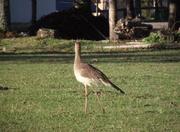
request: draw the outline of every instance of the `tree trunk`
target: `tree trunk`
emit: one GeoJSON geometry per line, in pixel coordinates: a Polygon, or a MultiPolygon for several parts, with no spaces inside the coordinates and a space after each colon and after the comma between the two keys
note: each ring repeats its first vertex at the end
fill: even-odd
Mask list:
{"type": "Polygon", "coordinates": [[[32,16],[31,23],[34,24],[36,23],[37,17],[37,0],[32,0],[32,16]]]}
{"type": "Polygon", "coordinates": [[[171,0],[169,6],[169,15],[168,26],[171,31],[174,31],[175,29],[176,15],[176,1],[175,0],[171,0]]]}
{"type": "Polygon", "coordinates": [[[6,31],[9,30],[10,17],[9,8],[9,0],[0,0],[0,30],[6,31]]]}
{"type": "Polygon", "coordinates": [[[117,1],[115,0],[109,0],[109,38],[111,41],[116,40],[118,39],[118,35],[114,32],[114,29],[116,25],[117,17],[117,1]]]}
{"type": "Polygon", "coordinates": [[[131,19],[135,17],[135,13],[134,8],[133,0],[126,0],[126,11],[127,15],[126,13],[126,18],[131,19]]]}

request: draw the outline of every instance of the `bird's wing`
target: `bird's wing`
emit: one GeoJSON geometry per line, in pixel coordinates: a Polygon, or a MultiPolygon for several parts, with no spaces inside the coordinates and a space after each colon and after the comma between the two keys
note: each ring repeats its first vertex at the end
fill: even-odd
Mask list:
{"type": "Polygon", "coordinates": [[[122,93],[125,94],[125,92],[119,88],[119,87],[112,83],[104,73],[98,69],[93,66],[89,64],[82,63],[81,66],[80,71],[79,71],[81,75],[82,76],[86,78],[88,78],[101,82],[106,85],[111,86],[122,93]]]}
{"type": "Polygon", "coordinates": [[[91,79],[100,80],[106,83],[109,83],[110,82],[106,75],[101,71],[93,66],[92,65],[83,63],[82,65],[81,63],[80,74],[84,77],[86,77],[91,79]]]}

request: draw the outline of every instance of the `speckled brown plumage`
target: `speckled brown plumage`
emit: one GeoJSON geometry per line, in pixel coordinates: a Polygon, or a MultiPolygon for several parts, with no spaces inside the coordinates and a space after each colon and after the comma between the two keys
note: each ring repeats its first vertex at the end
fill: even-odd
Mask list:
{"type": "MultiPolygon", "coordinates": [[[[76,42],[75,45],[75,51],[74,68],[74,73],[77,80],[77,81],[81,82],[84,86],[85,94],[85,113],[87,113],[87,105],[88,93],[87,86],[103,84],[107,86],[110,86],[114,88],[124,94],[124,91],[123,91],[109,80],[107,76],[101,71],[93,66],[89,64],[83,63],[81,60],[81,47],[79,42],[76,42]]],[[[100,106],[103,111],[104,113],[105,111],[101,104],[99,99],[99,95],[97,94],[96,94],[97,99],[100,106]]]]}
{"type": "Polygon", "coordinates": [[[101,83],[107,86],[110,86],[114,88],[124,94],[124,91],[119,88],[119,87],[112,83],[104,73],[98,69],[93,66],[89,64],[83,63],[81,60],[81,53],[80,49],[81,51],[80,43],[76,42],[75,45],[75,53],[74,68],[74,72],[77,80],[85,85],[89,86],[93,85],[97,85],[101,83]],[[80,76],[81,76],[80,78],[79,76],[80,76]],[[78,80],[78,76],[79,78],[78,80]],[[80,80],[81,79],[83,80],[80,80]],[[86,80],[88,81],[85,81],[86,80]]]}

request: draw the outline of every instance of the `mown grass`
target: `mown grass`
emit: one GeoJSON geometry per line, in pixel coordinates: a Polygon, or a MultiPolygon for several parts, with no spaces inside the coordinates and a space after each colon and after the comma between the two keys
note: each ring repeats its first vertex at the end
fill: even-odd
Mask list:
{"type": "MultiPolygon", "coordinates": [[[[0,53],[1,53],[3,48],[7,49],[6,50],[5,53],[51,53],[60,52],[69,53],[73,52],[74,44],[75,40],[66,40],[50,38],[39,39],[35,37],[23,37],[25,38],[20,38],[2,39],[0,42],[0,53]]],[[[103,51],[104,50],[100,47],[102,46],[111,44],[107,41],[95,41],[81,40],[81,42],[84,46],[84,50],[88,51],[89,52],[103,51]],[[93,48],[96,46],[98,48],[93,48]],[[100,46],[97,46],[98,45],[100,46]]]]}
{"type": "Polygon", "coordinates": [[[73,58],[60,57],[55,59],[51,58],[41,58],[35,59],[31,58],[21,59],[1,59],[0,64],[0,85],[8,89],[0,89],[0,131],[60,131],[64,132],[71,131],[83,132],[86,131],[127,132],[137,132],[141,131],[158,132],[170,131],[177,132],[180,130],[179,122],[180,122],[180,66],[179,50],[165,50],[165,51],[129,53],[123,53],[119,55],[106,55],[98,57],[98,55],[87,57],[85,55],[85,60],[92,63],[106,73],[114,83],[121,87],[126,93],[126,95],[119,95],[117,92],[110,88],[101,87],[102,91],[101,101],[106,109],[106,113],[103,114],[98,105],[95,96],[92,92],[89,97],[89,101],[88,114],[84,114],[83,108],[84,106],[83,86],[76,81],[73,74],[73,58]]]}
{"type": "MultiPolygon", "coordinates": [[[[41,53],[73,53],[74,43],[77,40],[67,40],[51,38],[46,38],[42,39],[35,37],[21,37],[17,38],[14,38],[0,39],[0,54],[9,53],[17,54],[26,53],[36,53],[34,54],[41,53]]],[[[80,40],[83,48],[83,52],[117,52],[121,51],[125,52],[134,51],[149,51],[159,49],[180,49],[180,44],[176,42],[177,43],[152,43],[150,44],[144,43],[140,40],[136,41],[134,40],[118,41],[113,43],[108,41],[108,40],[95,41],[89,40],[80,40]],[[123,48],[118,48],[115,46],[125,46],[135,45],[133,44],[138,45],[140,46],[135,48],[131,47],[123,48]],[[148,47],[142,47],[141,48],[142,44],[146,46],[148,47]],[[110,47],[106,46],[111,46],[111,49],[110,47]]]]}

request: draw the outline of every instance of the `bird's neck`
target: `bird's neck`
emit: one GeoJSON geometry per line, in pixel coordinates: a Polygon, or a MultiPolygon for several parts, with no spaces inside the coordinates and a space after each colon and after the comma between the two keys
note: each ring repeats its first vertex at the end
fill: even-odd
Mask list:
{"type": "Polygon", "coordinates": [[[79,64],[81,61],[81,55],[80,50],[77,50],[75,53],[75,57],[74,64],[79,64]]]}

